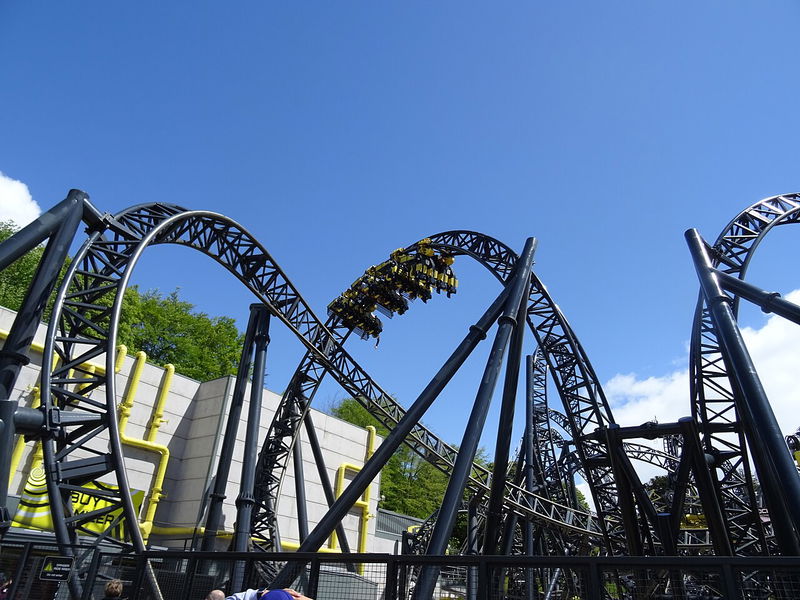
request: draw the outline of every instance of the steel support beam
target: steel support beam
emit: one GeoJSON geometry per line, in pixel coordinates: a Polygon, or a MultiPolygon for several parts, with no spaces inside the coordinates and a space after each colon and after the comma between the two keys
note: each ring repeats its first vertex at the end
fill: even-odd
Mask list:
{"type": "Polygon", "coordinates": [[[717,277],[722,288],[757,305],[766,313],[772,313],[787,319],[800,325],[800,306],[784,299],[776,292],[768,292],[729,274],[716,270],[717,277]]]}
{"type": "Polygon", "coordinates": [[[210,498],[204,533],[201,546],[201,551],[210,551],[214,549],[214,545],[222,520],[222,506],[226,497],[225,492],[229,477],[245,393],[252,363],[254,341],[258,324],[258,304],[250,306],[250,313],[233,393],[214,483],[210,498]]]}
{"type": "Polygon", "coordinates": [[[308,516],[306,502],[305,485],[304,468],[302,454],[302,446],[301,433],[298,429],[297,437],[292,450],[293,454],[294,478],[297,515],[298,535],[301,544],[308,535],[309,531],[308,516]]]}
{"type": "MultiPolygon", "coordinates": [[[[310,411],[307,412],[304,420],[306,431],[316,465],[327,504],[329,508],[333,505],[336,499],[327,469],[322,451],[313,422],[310,411]]],[[[343,525],[340,522],[336,527],[337,538],[341,547],[343,553],[350,553],[350,548],[343,525]]],[[[353,565],[348,564],[349,568],[353,565]]]]}
{"type": "MultiPolygon", "coordinates": [[[[716,556],[732,556],[735,551],[726,526],[723,508],[715,491],[713,476],[699,438],[696,421],[686,416],[678,421],[683,432],[684,452],[688,452],[693,465],[695,480],[716,556]]],[[[679,529],[679,522],[673,525],[679,529]]],[[[685,470],[681,469],[679,474],[685,470]]]]}
{"type": "Polygon", "coordinates": [[[735,402],[753,459],[781,553],[788,556],[800,554],[800,480],[793,460],[787,449],[780,429],[736,321],[732,308],[733,299],[724,292],[707,252],[707,246],[697,231],[691,228],[685,235],[695,266],[704,296],[720,340],[731,382],[741,394],[734,394],[735,402]]]}
{"type": "MultiPolygon", "coordinates": [[[[504,492],[508,468],[508,462],[513,425],[514,412],[517,392],[524,334],[527,324],[525,319],[527,307],[525,302],[521,300],[516,318],[516,324],[512,332],[509,355],[507,361],[494,458],[494,468],[491,482],[489,502],[487,512],[483,549],[483,554],[496,554],[502,514],[504,492]]],[[[529,287],[529,276],[523,290],[523,298],[527,298],[529,287]]]]}
{"type": "MultiPolygon", "coordinates": [[[[233,544],[235,552],[244,552],[248,550],[252,510],[255,503],[254,492],[255,475],[258,451],[258,439],[264,386],[263,381],[265,372],[267,351],[269,340],[270,313],[265,305],[256,305],[250,308],[255,315],[254,352],[253,371],[247,421],[239,494],[236,500],[237,514],[233,544]]],[[[233,589],[241,589],[244,581],[244,562],[237,561],[234,565],[232,580],[233,589]]]]}
{"type": "Polygon", "coordinates": [[[29,361],[30,346],[63,266],[84,211],[84,204],[89,198],[83,191],[71,190],[67,198],[26,227],[0,245],[0,271],[48,237],[48,242],[21,307],[16,316],[0,353],[0,539],[10,527],[11,517],[7,508],[9,473],[16,431],[15,414],[20,410],[20,423],[28,426],[24,433],[31,433],[32,424],[44,425],[43,413],[33,414],[32,409],[20,408],[17,401],[10,399],[20,371],[29,361]]]}
{"type": "MultiPolygon", "coordinates": [[[[512,279],[508,282],[507,287],[511,290],[502,313],[498,319],[498,327],[495,338],[467,425],[431,538],[428,545],[427,554],[436,555],[444,554],[454,525],[457,512],[472,465],[507,347],[512,333],[515,328],[520,305],[526,298],[536,241],[533,237],[528,239],[517,263],[517,269],[512,279]]],[[[422,570],[413,594],[414,600],[427,600],[432,597],[439,571],[439,567],[427,565],[422,570]]]]}
{"type": "MultiPolygon", "coordinates": [[[[321,547],[325,540],[345,516],[400,446],[405,438],[419,422],[423,415],[481,340],[485,339],[487,331],[502,312],[508,296],[507,287],[499,295],[476,324],[472,325],[466,336],[381,444],[329,510],[301,545],[298,552],[315,552],[321,547]]],[[[302,564],[296,562],[286,566],[278,575],[272,585],[275,589],[288,586],[302,568],[302,564]]]]}

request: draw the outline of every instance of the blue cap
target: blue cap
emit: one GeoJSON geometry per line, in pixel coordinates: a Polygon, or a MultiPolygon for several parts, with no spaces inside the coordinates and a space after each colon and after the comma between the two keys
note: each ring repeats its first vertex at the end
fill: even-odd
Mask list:
{"type": "Polygon", "coordinates": [[[269,590],[261,596],[261,600],[293,600],[293,596],[287,592],[281,589],[274,590],[269,590]]]}

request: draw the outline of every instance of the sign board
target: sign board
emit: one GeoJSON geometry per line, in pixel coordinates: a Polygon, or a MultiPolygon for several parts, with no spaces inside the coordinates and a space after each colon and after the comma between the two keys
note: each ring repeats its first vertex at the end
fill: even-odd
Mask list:
{"type": "Polygon", "coordinates": [[[47,556],[44,560],[39,575],[39,579],[45,581],[68,581],[72,572],[74,557],[52,556],[47,556]]]}
{"type": "MultiPolygon", "coordinates": [[[[12,526],[43,530],[53,530],[52,520],[44,470],[38,466],[31,470],[13,519],[12,526]]],[[[118,490],[117,486],[96,481],[83,484],[81,491],[72,491],[70,498],[75,514],[87,513],[103,509],[112,505],[100,495],[92,492],[114,491],[118,490]]],[[[83,524],[83,528],[99,534],[104,533],[110,524],[121,514],[122,510],[118,508],[101,515],[93,520],[83,524]]],[[[135,509],[138,513],[144,497],[144,492],[132,489],[132,497],[135,509]]],[[[124,540],[126,535],[122,527],[117,527],[109,534],[114,538],[124,540]]]]}

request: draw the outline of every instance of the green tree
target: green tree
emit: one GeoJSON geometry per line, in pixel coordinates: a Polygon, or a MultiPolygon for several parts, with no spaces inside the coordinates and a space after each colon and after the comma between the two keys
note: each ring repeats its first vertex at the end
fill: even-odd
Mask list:
{"type": "Polygon", "coordinates": [[[118,340],[133,350],[142,350],[146,352],[150,361],[159,364],[173,363],[177,372],[201,381],[208,380],[235,373],[240,356],[243,337],[236,328],[235,321],[229,317],[210,317],[204,312],[194,312],[194,305],[179,298],[177,290],[165,297],[153,290],[141,293],[135,285],[127,290],[123,300],[118,340]]]}
{"type": "MultiPolygon", "coordinates": [[[[177,290],[164,297],[157,291],[140,292],[137,286],[132,286],[125,291],[119,327],[118,342],[127,346],[130,352],[145,351],[149,361],[161,365],[173,363],[178,373],[203,381],[235,373],[240,356],[243,337],[236,328],[235,321],[228,317],[210,317],[205,313],[194,311],[194,305],[179,298],[177,290]]],[[[44,249],[41,245],[21,257],[6,269],[0,272],[0,305],[19,311],[44,249]]],[[[18,229],[10,222],[0,222],[0,242],[14,234],[18,229]]],[[[42,318],[49,321],[52,305],[52,298],[42,318]]],[[[105,305],[112,300],[110,295],[100,299],[99,303],[105,305]]]]}
{"type": "MultiPolygon", "coordinates": [[[[4,270],[0,272],[0,305],[15,311],[19,311],[44,251],[44,246],[38,246],[18,259],[4,270]]],[[[5,241],[19,229],[13,221],[0,221],[0,242],[5,241]]],[[[51,298],[47,305],[43,315],[43,320],[48,322],[52,309],[53,299],[51,298]]],[[[62,278],[69,264],[67,261],[61,271],[62,278]]]]}
{"type": "MultiPolygon", "coordinates": [[[[431,515],[440,505],[448,483],[449,477],[404,445],[388,460],[381,473],[381,494],[384,498],[380,506],[388,510],[424,519],[431,515]]],[[[331,407],[331,411],[333,415],[358,426],[365,427],[369,425],[375,426],[378,434],[384,437],[389,433],[388,429],[377,421],[356,399],[348,398],[331,407]]],[[[479,448],[475,461],[484,465],[488,464],[484,448],[479,448]]]]}
{"type": "MultiPolygon", "coordinates": [[[[384,467],[381,473],[381,482],[382,508],[415,517],[426,518],[438,508],[447,485],[448,477],[405,446],[401,446],[384,467]]],[[[384,437],[388,434],[388,429],[377,421],[357,400],[349,397],[331,408],[331,414],[353,424],[363,427],[370,425],[374,426],[378,434],[384,437]]]]}

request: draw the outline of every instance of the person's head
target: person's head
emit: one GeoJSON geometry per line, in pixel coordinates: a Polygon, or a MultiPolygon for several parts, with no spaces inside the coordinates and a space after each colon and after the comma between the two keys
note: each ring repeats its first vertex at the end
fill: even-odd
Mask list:
{"type": "Polygon", "coordinates": [[[222,590],[214,589],[209,592],[206,597],[206,600],[225,600],[225,594],[222,590]]]}
{"type": "Polygon", "coordinates": [[[106,583],[104,589],[105,595],[110,598],[116,598],[121,596],[123,588],[123,584],[121,580],[117,579],[113,579],[106,583]]]}
{"type": "Polygon", "coordinates": [[[282,589],[277,589],[273,590],[267,590],[260,596],[260,600],[294,600],[292,595],[286,591],[282,589]]]}

